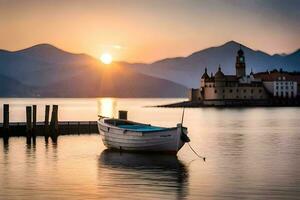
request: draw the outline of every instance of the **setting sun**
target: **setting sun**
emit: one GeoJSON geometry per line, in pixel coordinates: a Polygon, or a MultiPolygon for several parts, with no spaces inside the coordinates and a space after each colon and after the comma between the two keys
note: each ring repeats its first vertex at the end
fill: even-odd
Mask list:
{"type": "Polygon", "coordinates": [[[112,58],[111,54],[107,53],[103,53],[100,58],[101,62],[105,64],[110,64],[112,62],[112,58]]]}

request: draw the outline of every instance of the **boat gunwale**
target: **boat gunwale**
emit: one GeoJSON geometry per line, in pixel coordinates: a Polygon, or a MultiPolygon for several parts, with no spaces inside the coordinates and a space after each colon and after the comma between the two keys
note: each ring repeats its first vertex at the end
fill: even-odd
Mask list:
{"type": "MultiPolygon", "coordinates": [[[[140,125],[153,126],[150,124],[146,124],[132,121],[119,119],[109,118],[105,118],[103,119],[98,120],[99,124],[104,126],[110,128],[116,129],[122,131],[123,131],[123,133],[127,132],[140,133],[144,134],[151,133],[155,133],[164,132],[172,130],[175,130],[179,127],[171,127],[169,128],[156,126],[154,127],[162,128],[165,130],[156,130],[142,131],[138,131],[131,129],[125,128],[121,128],[117,126],[110,124],[104,121],[108,119],[111,120],[115,120],[127,122],[134,124],[140,125]]],[[[105,132],[109,132],[109,130],[104,130],[100,128],[101,130],[105,132]]],[[[185,128],[184,126],[183,128],[185,128]]]]}

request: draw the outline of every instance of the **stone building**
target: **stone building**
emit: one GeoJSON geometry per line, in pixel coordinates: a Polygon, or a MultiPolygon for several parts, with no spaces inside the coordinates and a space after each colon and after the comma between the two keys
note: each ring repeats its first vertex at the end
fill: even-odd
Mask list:
{"type": "Polygon", "coordinates": [[[283,72],[282,70],[278,71],[274,70],[270,72],[263,72],[255,74],[254,76],[262,80],[265,88],[271,93],[273,97],[278,98],[296,98],[299,94],[300,74],[295,73],[283,72]]]}
{"type": "Polygon", "coordinates": [[[189,88],[188,95],[189,101],[199,101],[201,100],[200,96],[200,92],[199,88],[191,88],[190,90],[189,88]]]}
{"type": "Polygon", "coordinates": [[[236,71],[236,75],[225,75],[222,71],[220,65],[217,72],[213,75],[209,76],[206,68],[204,73],[201,78],[200,87],[200,96],[202,100],[204,105],[222,105],[238,103],[244,103],[245,101],[262,100],[268,99],[269,95],[263,84],[262,80],[258,78],[255,78],[252,71],[250,75],[246,75],[246,65],[244,53],[242,49],[240,48],[237,53],[235,67],[236,71]]]}

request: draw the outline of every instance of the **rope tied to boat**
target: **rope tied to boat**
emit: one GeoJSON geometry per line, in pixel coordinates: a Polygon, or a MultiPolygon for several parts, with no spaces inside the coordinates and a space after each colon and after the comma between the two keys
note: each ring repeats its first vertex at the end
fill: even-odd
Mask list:
{"type": "Polygon", "coordinates": [[[185,111],[185,107],[183,107],[183,109],[181,121],[181,134],[187,137],[188,139],[186,142],[194,154],[198,157],[202,159],[203,159],[204,163],[206,160],[206,158],[202,156],[201,156],[194,150],[190,144],[190,140],[184,132],[183,134],[183,123],[185,111]]]}
{"type": "Polygon", "coordinates": [[[204,163],[206,161],[206,157],[200,156],[192,147],[189,142],[187,143],[191,150],[193,151],[196,156],[202,159],[203,159],[204,163]]]}

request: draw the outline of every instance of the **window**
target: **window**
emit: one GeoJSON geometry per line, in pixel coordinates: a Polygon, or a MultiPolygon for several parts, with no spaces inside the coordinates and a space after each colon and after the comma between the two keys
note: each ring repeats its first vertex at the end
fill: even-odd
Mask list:
{"type": "Polygon", "coordinates": [[[244,96],[244,99],[246,99],[246,96],[244,96]]]}
{"type": "Polygon", "coordinates": [[[242,90],[245,92],[243,93],[246,93],[246,89],[242,90]]]}
{"type": "Polygon", "coordinates": [[[263,92],[261,91],[263,90],[259,89],[259,93],[263,92]]]}
{"type": "Polygon", "coordinates": [[[276,90],[275,96],[278,96],[278,92],[276,90]]]}
{"type": "Polygon", "coordinates": [[[230,91],[231,94],[233,92],[231,88],[230,91]]]}
{"type": "Polygon", "coordinates": [[[285,96],[288,97],[289,96],[288,93],[287,91],[285,96]]]}
{"type": "Polygon", "coordinates": [[[288,90],[288,86],[286,86],[287,91],[288,90]]]}
{"type": "Polygon", "coordinates": [[[283,90],[283,86],[281,86],[281,90],[283,90]]]}
{"type": "Polygon", "coordinates": [[[223,89],[223,93],[225,93],[225,89],[223,89]]]}
{"type": "Polygon", "coordinates": [[[236,96],[237,99],[239,99],[239,96],[236,96]]]}
{"type": "Polygon", "coordinates": [[[251,89],[251,93],[253,93],[253,89],[251,89]]]}
{"type": "Polygon", "coordinates": [[[292,91],[293,90],[293,86],[291,86],[292,91]]]}
{"type": "Polygon", "coordinates": [[[217,90],[214,90],[214,93],[217,93],[217,90]]]}
{"type": "Polygon", "coordinates": [[[276,86],[277,91],[278,90],[278,86],[276,86]]]}
{"type": "Polygon", "coordinates": [[[239,89],[236,89],[236,92],[239,92],[239,89]]]}
{"type": "Polygon", "coordinates": [[[294,97],[294,92],[292,91],[291,93],[291,97],[294,97]]]}

